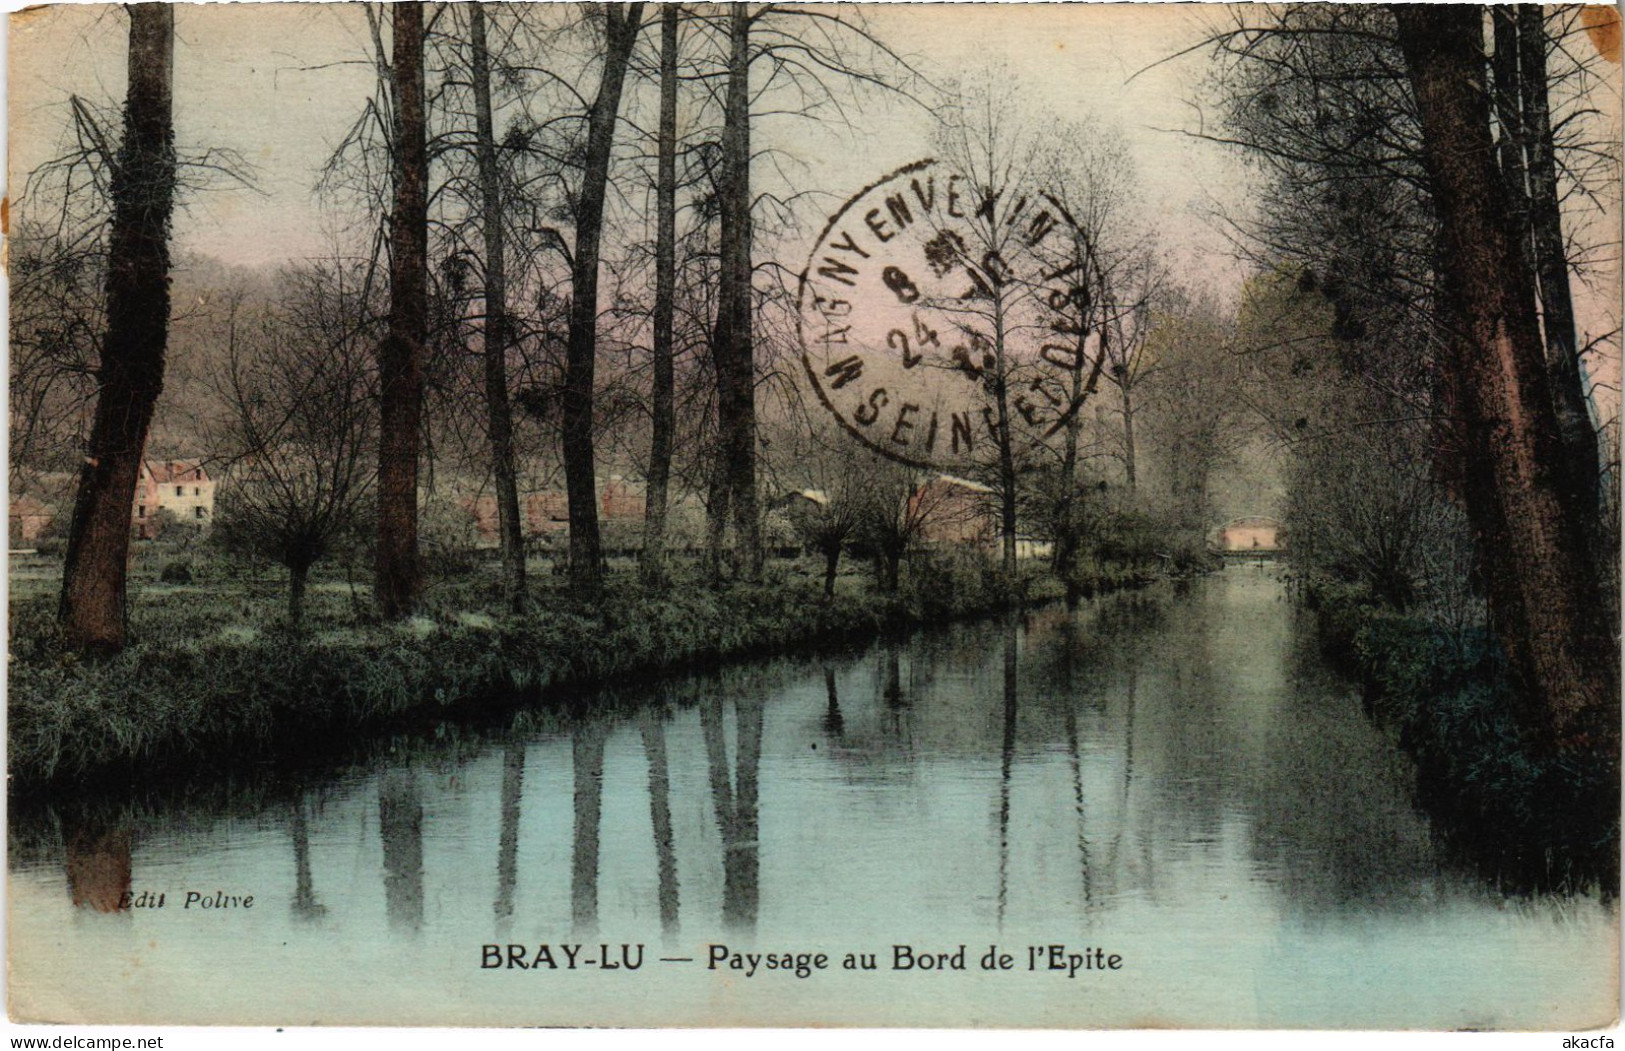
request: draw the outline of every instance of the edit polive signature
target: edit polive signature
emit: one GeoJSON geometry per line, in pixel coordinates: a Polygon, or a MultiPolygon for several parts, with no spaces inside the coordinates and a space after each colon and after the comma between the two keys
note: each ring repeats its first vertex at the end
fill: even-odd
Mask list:
{"type": "MultiPolygon", "coordinates": [[[[187,890],[182,893],[179,903],[182,910],[217,910],[252,909],[255,899],[253,895],[233,895],[222,890],[208,891],[187,890]]],[[[122,894],[118,906],[119,910],[136,909],[156,909],[168,907],[167,893],[143,890],[138,892],[126,891],[122,894]]]]}

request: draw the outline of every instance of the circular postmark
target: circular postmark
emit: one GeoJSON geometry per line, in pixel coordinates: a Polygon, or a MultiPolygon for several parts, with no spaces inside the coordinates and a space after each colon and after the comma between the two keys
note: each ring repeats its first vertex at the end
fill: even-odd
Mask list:
{"type": "Polygon", "coordinates": [[[924,160],[902,167],[859,191],[828,221],[799,280],[798,325],[806,377],[819,400],[849,433],[882,456],[934,470],[963,471],[987,463],[1001,451],[1001,434],[1013,449],[1044,444],[1066,429],[1097,382],[1101,355],[1090,346],[1090,277],[1094,263],[1088,239],[1055,194],[1012,185],[989,187],[936,160],[924,160]]]}

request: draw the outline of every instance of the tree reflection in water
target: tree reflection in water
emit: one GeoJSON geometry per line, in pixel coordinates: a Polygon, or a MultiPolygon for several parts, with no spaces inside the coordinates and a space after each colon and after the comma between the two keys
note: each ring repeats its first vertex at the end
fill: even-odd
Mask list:
{"type": "Polygon", "coordinates": [[[299,920],[309,921],[318,919],[325,915],[327,908],[318,902],[314,893],[310,859],[310,843],[307,813],[308,801],[307,793],[301,791],[296,793],[292,803],[289,827],[295,853],[295,892],[291,907],[292,914],[299,920]]]}
{"type": "Polygon", "coordinates": [[[574,936],[587,941],[596,936],[598,928],[598,902],[599,846],[602,800],[605,740],[609,726],[603,719],[590,719],[578,723],[572,735],[574,822],[571,889],[571,904],[574,936]]]}
{"type": "Polygon", "coordinates": [[[391,926],[416,930],[422,926],[424,901],[423,870],[423,807],[416,773],[409,768],[391,767],[379,778],[379,801],[380,833],[383,850],[383,873],[387,912],[391,926]]]}
{"type": "Polygon", "coordinates": [[[823,669],[827,701],[826,711],[823,721],[823,730],[832,738],[840,738],[844,731],[844,723],[838,695],[835,671],[831,666],[826,664],[823,669]]]}
{"type": "Polygon", "coordinates": [[[73,905],[105,913],[117,912],[132,884],[132,837],[127,817],[120,811],[119,816],[107,818],[84,817],[70,824],[67,830],[65,846],[66,876],[73,905]]]}
{"type": "Polygon", "coordinates": [[[498,932],[506,937],[511,927],[517,876],[518,827],[520,815],[525,763],[525,744],[511,740],[504,748],[501,787],[497,879],[497,892],[494,909],[498,932]]]}
{"type": "Polygon", "coordinates": [[[1003,734],[1002,738],[999,807],[999,859],[997,905],[998,924],[1002,931],[1007,906],[1009,875],[1011,779],[1016,739],[1018,664],[1018,615],[1012,610],[1004,616],[1002,639],[1002,664],[1003,734]]]}
{"type": "Polygon", "coordinates": [[[648,763],[651,824],[656,853],[658,881],[658,899],[663,933],[669,938],[675,937],[679,930],[679,889],[670,804],[670,780],[665,738],[666,708],[645,707],[639,714],[640,733],[648,763]]]}
{"type": "Polygon", "coordinates": [[[647,939],[655,916],[672,951],[681,936],[775,939],[801,930],[925,930],[945,916],[1006,939],[1038,922],[1113,930],[1132,915],[1137,936],[1177,944],[1289,919],[1299,957],[1363,936],[1376,921],[1397,940],[1444,904],[1461,915],[1480,911],[1489,948],[1521,923],[1501,897],[1455,871],[1412,806],[1413,769],[1360,711],[1358,694],[1323,665],[1308,626],[1279,599],[1280,582],[1240,567],[1198,582],[1178,601],[1164,589],[950,627],[841,656],[791,657],[711,674],[677,675],[639,696],[609,695],[586,711],[541,710],[496,739],[462,740],[446,764],[447,745],[430,741],[326,781],[278,785],[225,805],[216,796],[189,806],[57,805],[13,832],[13,872],[46,884],[64,909],[113,911],[130,887],[175,890],[183,878],[222,887],[284,888],[291,904],[261,918],[280,943],[342,913],[345,930],[421,952],[437,940],[558,940],[569,936],[647,939]],[[383,909],[376,884],[347,885],[357,851],[373,866],[373,823],[382,842],[383,909]],[[468,881],[457,870],[459,852],[472,842],[497,872],[468,881]],[[424,762],[458,773],[429,779],[424,762]]]}
{"type": "Polygon", "coordinates": [[[709,694],[701,701],[700,710],[714,809],[724,848],[723,922],[732,930],[754,930],[757,921],[759,888],[758,781],[763,729],[764,700],[759,692],[753,691],[734,702],[738,751],[736,770],[730,778],[721,699],[709,694]]]}

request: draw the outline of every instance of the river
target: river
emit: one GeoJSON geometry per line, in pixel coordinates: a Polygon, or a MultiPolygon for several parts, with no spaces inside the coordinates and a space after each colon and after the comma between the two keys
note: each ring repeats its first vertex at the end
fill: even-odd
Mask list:
{"type": "Polygon", "coordinates": [[[1611,1019],[1618,991],[1617,905],[1587,895],[1508,897],[1444,855],[1414,804],[1408,763],[1362,714],[1356,690],[1325,667],[1273,567],[1234,565],[1177,593],[1171,584],[1004,620],[955,625],[833,656],[788,656],[575,699],[581,715],[526,711],[498,730],[444,729],[319,776],[244,773],[239,782],[122,801],[76,800],[14,811],[10,831],[10,985],[14,1017],[84,1021],[444,1024],[846,1024],[1485,1028],[1578,1027],[1611,1019]],[[753,974],[746,954],[803,954],[806,976],[759,961],[753,974]],[[941,969],[895,968],[929,954],[941,969]]]}

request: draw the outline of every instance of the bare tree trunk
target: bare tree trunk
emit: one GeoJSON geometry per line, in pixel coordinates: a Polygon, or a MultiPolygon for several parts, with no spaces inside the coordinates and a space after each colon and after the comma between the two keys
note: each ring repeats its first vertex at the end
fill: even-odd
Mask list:
{"type": "Polygon", "coordinates": [[[511,611],[522,613],[526,588],[526,570],[513,444],[506,361],[509,338],[509,322],[506,309],[506,281],[503,204],[493,119],[489,60],[484,3],[470,4],[471,65],[476,112],[476,144],[480,175],[485,258],[483,348],[488,424],[499,524],[505,596],[511,611]]]}
{"type": "Polygon", "coordinates": [[[420,2],[402,2],[393,6],[393,70],[396,142],[395,202],[390,225],[390,328],[379,349],[380,389],[380,438],[375,593],[382,616],[393,619],[407,615],[416,603],[422,585],[418,555],[418,465],[423,392],[423,362],[427,325],[427,192],[426,109],[423,72],[424,12],[420,2]]]}
{"type": "MultiPolygon", "coordinates": [[[[1016,572],[1016,481],[1008,403],[1008,382],[1009,362],[1006,345],[1004,306],[1001,298],[994,305],[994,335],[997,375],[995,380],[996,430],[999,460],[1000,526],[1002,546],[1002,567],[1007,578],[1013,580],[1016,572]]],[[[994,296],[1002,297],[1003,292],[995,290],[994,296]]]]}
{"type": "Polygon", "coordinates": [[[656,288],[653,321],[653,385],[651,402],[652,434],[646,493],[646,517],[641,569],[645,582],[663,580],[669,479],[674,425],[674,365],[673,332],[675,288],[675,229],[677,65],[679,4],[663,4],[657,175],[656,288]]]}
{"type": "Polygon", "coordinates": [[[1082,406],[1095,393],[1108,353],[1108,330],[1104,320],[1100,327],[1100,339],[1093,365],[1085,372],[1086,351],[1089,332],[1088,312],[1084,309],[1076,337],[1075,356],[1070,369],[1069,415],[1066,421],[1061,480],[1063,487],[1059,534],[1056,538],[1052,569],[1066,584],[1068,597],[1075,600],[1073,574],[1081,538],[1076,507],[1078,497],[1077,468],[1079,445],[1082,426],[1082,406]]]}
{"type": "MultiPolygon", "coordinates": [[[[708,484],[707,515],[706,529],[707,573],[713,583],[719,583],[722,577],[723,554],[729,505],[729,488],[730,482],[726,457],[719,437],[708,484]]],[[[718,382],[720,404],[724,381],[719,372],[718,382]]]]}
{"type": "Polygon", "coordinates": [[[1574,507],[1569,489],[1527,272],[1519,266],[1507,222],[1504,186],[1495,168],[1486,89],[1481,9],[1470,7],[1394,5],[1400,41],[1415,94],[1435,206],[1440,220],[1441,295],[1447,302],[1445,314],[1464,324],[1457,411],[1469,431],[1482,431],[1472,444],[1485,452],[1490,472],[1488,492],[1469,484],[1466,499],[1495,505],[1476,508],[1475,521],[1504,521],[1505,544],[1483,549],[1486,573],[1501,578],[1489,592],[1512,591],[1521,599],[1521,625],[1495,611],[1504,647],[1526,690],[1541,702],[1549,727],[1561,742],[1592,728],[1604,729],[1618,699],[1611,671],[1615,654],[1597,612],[1603,599],[1586,561],[1582,509],[1574,507]]]}
{"type": "Polygon", "coordinates": [[[112,175],[113,212],[106,291],[107,327],[102,344],[95,415],[78,486],[69,537],[59,611],[65,642],[74,648],[91,653],[116,653],[125,643],[124,608],[133,501],[150,424],[163,384],[170,300],[168,239],[176,175],[172,118],[173,7],[157,2],[129,6],[128,84],[120,162],[112,175]]]}
{"type": "Polygon", "coordinates": [[[1073,411],[1066,421],[1062,461],[1059,481],[1061,486],[1060,503],[1056,516],[1052,570],[1067,586],[1070,596],[1072,585],[1072,574],[1078,543],[1078,531],[1076,521],[1078,447],[1081,427],[1081,406],[1079,400],[1083,386],[1082,369],[1084,336],[1080,335],[1078,341],[1078,356],[1071,369],[1071,403],[1073,411]]]}
{"type": "Polygon", "coordinates": [[[744,3],[733,3],[730,19],[730,52],[724,114],[722,173],[719,186],[720,244],[719,301],[715,349],[718,377],[719,450],[728,481],[729,499],[737,536],[735,557],[742,577],[753,580],[760,578],[763,556],[758,514],[755,467],[756,438],[752,314],[752,244],[750,174],[749,81],[751,18],[744,3]]]}
{"type": "Polygon", "coordinates": [[[879,545],[876,557],[876,565],[878,582],[883,591],[888,594],[896,594],[900,585],[900,564],[906,548],[906,541],[888,540],[879,545]]]}
{"type": "Polygon", "coordinates": [[[1134,431],[1132,394],[1130,386],[1124,385],[1122,390],[1123,432],[1125,467],[1125,482],[1130,493],[1135,492],[1137,483],[1136,472],[1136,452],[1134,431]]]}
{"type": "Polygon", "coordinates": [[[1523,120],[1519,64],[1518,24],[1516,9],[1513,5],[1498,5],[1491,10],[1494,36],[1494,50],[1491,63],[1494,80],[1493,108],[1499,127],[1498,157],[1508,194],[1508,222],[1520,260],[1528,268],[1534,267],[1530,239],[1530,204],[1525,155],[1526,133],[1523,120]]]}
{"type": "Polygon", "coordinates": [[[288,566],[290,575],[288,605],[288,622],[291,627],[299,626],[302,620],[310,563],[306,562],[295,562],[288,566]]]}
{"type": "Polygon", "coordinates": [[[1517,8],[1523,122],[1528,150],[1529,213],[1544,325],[1546,364],[1574,505],[1590,510],[1586,521],[1588,540],[1597,539],[1600,467],[1597,442],[1580,376],[1575,320],[1561,218],[1547,84],[1546,43],[1543,10],[1539,5],[1521,5],[1517,8]]]}
{"type": "Polygon", "coordinates": [[[608,6],[604,64],[598,95],[589,113],[585,165],[577,203],[575,244],[572,259],[572,291],[562,412],[562,434],[570,533],[570,576],[573,589],[585,596],[596,595],[602,586],[602,549],[599,529],[593,441],[593,427],[598,275],[609,162],[628,60],[637,35],[643,4],[608,6]]]}

